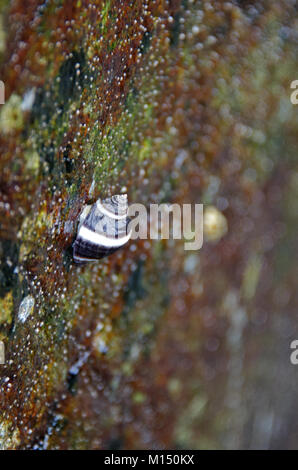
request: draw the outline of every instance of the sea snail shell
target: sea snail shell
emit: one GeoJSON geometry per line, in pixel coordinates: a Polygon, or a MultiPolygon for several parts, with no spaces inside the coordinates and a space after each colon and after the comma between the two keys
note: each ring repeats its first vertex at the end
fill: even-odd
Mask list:
{"type": "Polygon", "coordinates": [[[102,201],[100,199],[94,204],[90,206],[86,206],[81,215],[76,239],[73,245],[73,257],[75,262],[81,264],[100,259],[114,252],[126,244],[131,236],[131,232],[128,233],[128,223],[129,225],[127,194],[123,195],[115,195],[102,201]]]}

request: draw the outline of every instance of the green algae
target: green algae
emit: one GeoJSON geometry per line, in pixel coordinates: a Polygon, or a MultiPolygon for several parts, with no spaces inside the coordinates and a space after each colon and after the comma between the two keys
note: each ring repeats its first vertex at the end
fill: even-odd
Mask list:
{"type": "Polygon", "coordinates": [[[0,125],[2,133],[8,134],[21,129],[23,126],[23,114],[21,108],[21,97],[16,94],[12,94],[9,99],[1,108],[0,113],[0,125]]]}
{"type": "Polygon", "coordinates": [[[0,299],[0,326],[2,326],[2,324],[11,324],[12,320],[12,312],[13,302],[12,291],[11,291],[7,293],[3,299],[0,299]]]}

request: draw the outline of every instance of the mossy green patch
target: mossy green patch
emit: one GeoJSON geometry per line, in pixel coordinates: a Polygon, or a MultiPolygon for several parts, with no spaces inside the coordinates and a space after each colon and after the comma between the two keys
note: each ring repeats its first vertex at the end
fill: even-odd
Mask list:
{"type": "Polygon", "coordinates": [[[3,323],[10,324],[12,320],[13,299],[12,292],[13,291],[11,291],[6,294],[4,298],[0,298],[0,325],[5,324],[3,323]]]}

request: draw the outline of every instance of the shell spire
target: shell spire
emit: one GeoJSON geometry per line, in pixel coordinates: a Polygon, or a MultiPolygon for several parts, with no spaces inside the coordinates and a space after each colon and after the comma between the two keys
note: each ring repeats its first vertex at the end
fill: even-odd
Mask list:
{"type": "Polygon", "coordinates": [[[73,258],[76,263],[82,264],[100,259],[113,253],[126,244],[132,235],[128,231],[128,226],[129,222],[128,213],[128,199],[126,194],[122,195],[115,195],[109,198],[102,200],[98,200],[91,206],[86,206],[80,217],[80,221],[77,236],[73,246],[73,258]]]}

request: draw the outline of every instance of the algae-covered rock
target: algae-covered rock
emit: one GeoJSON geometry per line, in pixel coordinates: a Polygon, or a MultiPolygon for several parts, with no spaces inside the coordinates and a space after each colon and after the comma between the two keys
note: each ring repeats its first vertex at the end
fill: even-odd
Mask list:
{"type": "Polygon", "coordinates": [[[0,365],[0,449],[272,448],[295,448],[297,431],[296,402],[298,375],[290,360],[290,342],[297,337],[297,182],[297,136],[298,108],[291,103],[291,82],[297,78],[297,9],[292,1],[130,1],[26,2],[0,2],[0,78],[5,85],[5,102],[0,109],[0,337],[5,347],[5,364],[0,365]],[[127,192],[130,201],[148,206],[152,203],[206,204],[204,246],[198,251],[184,251],[184,240],[132,240],[125,248],[103,260],[81,266],[73,263],[71,248],[82,209],[100,198],[127,192]]]}

